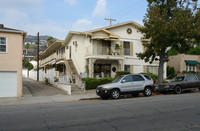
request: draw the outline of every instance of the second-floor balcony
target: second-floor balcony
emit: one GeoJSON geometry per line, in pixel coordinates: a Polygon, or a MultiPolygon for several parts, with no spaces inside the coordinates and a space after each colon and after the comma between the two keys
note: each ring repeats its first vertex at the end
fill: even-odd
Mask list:
{"type": "Polygon", "coordinates": [[[116,56],[121,56],[121,48],[118,41],[102,40],[94,40],[93,43],[93,54],[96,55],[107,55],[114,56],[118,57],[116,56]]]}

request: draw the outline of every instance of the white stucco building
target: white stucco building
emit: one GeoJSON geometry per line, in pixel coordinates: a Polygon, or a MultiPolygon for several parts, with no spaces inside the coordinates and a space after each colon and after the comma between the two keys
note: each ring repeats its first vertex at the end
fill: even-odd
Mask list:
{"type": "MultiPolygon", "coordinates": [[[[133,21],[128,22],[122,23],[89,31],[83,32],[69,32],[67,36],[64,41],[57,40],[54,44],[47,48],[44,52],[40,54],[40,67],[44,70],[51,68],[55,68],[55,74],[57,78],[60,75],[67,75],[73,82],[81,73],[87,73],[88,77],[114,77],[117,71],[121,71],[125,70],[133,73],[149,72],[157,74],[158,68],[158,61],[151,64],[146,63],[138,58],[136,54],[144,51],[144,48],[142,44],[142,34],[137,30],[143,26],[133,21]]],[[[166,77],[166,72],[164,69],[164,74],[166,77]]]]}

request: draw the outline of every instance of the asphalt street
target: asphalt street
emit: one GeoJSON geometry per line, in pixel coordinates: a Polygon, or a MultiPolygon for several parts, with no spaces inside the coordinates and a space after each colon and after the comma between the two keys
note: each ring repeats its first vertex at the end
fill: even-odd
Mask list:
{"type": "Polygon", "coordinates": [[[45,104],[22,105],[14,106],[8,106],[0,107],[0,131],[9,130],[21,130],[33,130],[37,131],[42,130],[50,130],[79,131],[137,131],[141,130],[160,131],[174,131],[185,130],[200,131],[200,93],[188,93],[188,94],[157,96],[148,97],[130,98],[115,100],[82,101],[45,104]]]}

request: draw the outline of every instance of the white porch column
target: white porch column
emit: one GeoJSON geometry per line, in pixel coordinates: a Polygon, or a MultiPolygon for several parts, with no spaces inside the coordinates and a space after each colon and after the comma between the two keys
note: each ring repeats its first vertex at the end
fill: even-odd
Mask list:
{"type": "Polygon", "coordinates": [[[124,71],[124,64],[123,60],[118,60],[119,64],[119,71],[124,71]]]}

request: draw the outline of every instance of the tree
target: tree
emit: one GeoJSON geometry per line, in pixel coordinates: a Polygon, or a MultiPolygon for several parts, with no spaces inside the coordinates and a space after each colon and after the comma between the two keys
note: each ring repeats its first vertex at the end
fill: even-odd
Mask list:
{"type": "Polygon", "coordinates": [[[22,64],[23,62],[23,66],[27,68],[29,70],[33,69],[33,65],[28,61],[30,60],[24,59],[23,58],[22,64]]]}
{"type": "Polygon", "coordinates": [[[200,46],[197,46],[197,47],[190,49],[187,53],[187,54],[200,55],[200,46]]]}
{"type": "Polygon", "coordinates": [[[54,38],[50,36],[50,38],[49,36],[46,40],[48,44],[48,46],[52,45],[55,41],[55,39],[54,38]]]}
{"type": "Polygon", "coordinates": [[[167,66],[167,78],[171,79],[175,77],[176,76],[176,72],[174,67],[167,66]]]}
{"type": "Polygon", "coordinates": [[[139,30],[144,34],[144,39],[148,39],[151,41],[149,42],[143,43],[143,44],[146,49],[145,53],[141,53],[137,54],[140,58],[145,60],[145,62],[149,62],[152,63],[152,62],[157,60],[159,61],[158,78],[158,84],[161,84],[163,81],[163,73],[164,63],[168,60],[168,56],[167,51],[170,49],[174,49],[180,52],[185,52],[189,50],[194,40],[193,34],[192,32],[194,28],[194,13],[196,13],[197,7],[196,9],[197,1],[198,0],[147,0],[148,2],[148,9],[143,21],[144,23],[144,27],[139,30]]]}
{"type": "Polygon", "coordinates": [[[28,50],[30,48],[30,44],[28,43],[23,47],[26,48],[28,50]]]}

